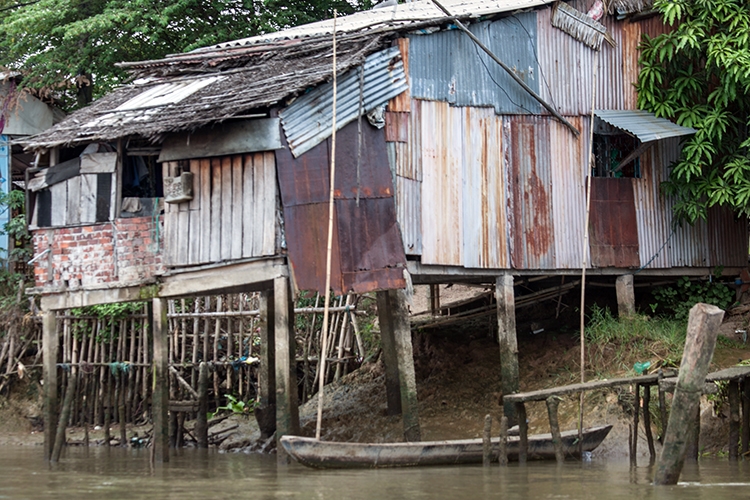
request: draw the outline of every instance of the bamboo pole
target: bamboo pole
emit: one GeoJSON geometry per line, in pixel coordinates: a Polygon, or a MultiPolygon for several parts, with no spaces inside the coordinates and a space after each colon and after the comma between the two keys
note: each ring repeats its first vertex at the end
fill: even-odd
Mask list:
{"type": "MultiPolygon", "coordinates": [[[[594,113],[595,109],[596,87],[599,64],[598,53],[595,58],[591,88],[591,107],[589,129],[589,141],[586,168],[586,202],[584,224],[584,235],[582,253],[580,316],[580,382],[585,384],[585,299],[586,271],[588,264],[589,238],[589,226],[591,195],[591,188],[592,166],[594,161],[593,152],[593,135],[595,118],[594,113]]],[[[582,456],[583,450],[584,397],[583,390],[579,397],[579,415],[578,430],[579,452],[582,456]]]]}
{"type": "Polygon", "coordinates": [[[646,384],[643,388],[643,419],[648,448],[649,448],[650,466],[654,463],[656,458],[656,454],[654,440],[651,425],[650,405],[651,391],[651,386],[646,384]]]}
{"type": "Polygon", "coordinates": [[[491,429],[492,423],[492,419],[491,415],[487,414],[484,418],[484,422],[483,437],[482,441],[483,443],[483,466],[488,468],[491,464],[492,458],[491,429]]]}
{"type": "Polygon", "coordinates": [[[507,446],[508,420],[508,416],[502,416],[500,421],[499,450],[498,456],[499,464],[502,468],[508,465],[507,446]]]}
{"type": "Polygon", "coordinates": [[[329,317],[329,310],[331,271],[332,241],[333,235],[334,203],[335,173],[336,145],[337,91],[337,61],[336,28],[337,10],[334,8],[333,27],[333,99],[332,122],[332,138],[329,195],[329,217],[327,243],[325,297],[324,302],[323,335],[321,353],[321,362],[322,368],[319,383],[316,431],[316,439],[320,440],[322,420],[323,402],[323,396],[325,381],[325,363],[328,321],[329,317]]]}
{"type": "Polygon", "coordinates": [[[677,483],[687,454],[687,437],[690,433],[690,429],[696,425],[695,416],[699,411],[701,393],[714,351],[718,330],[725,312],[714,306],[698,303],[690,311],[685,346],[673,399],[672,409],[661,455],[657,467],[654,484],[661,485],[673,485],[677,483]]]}
{"type": "Polygon", "coordinates": [[[641,403],[641,398],[640,396],[641,388],[640,384],[635,384],[635,395],[632,430],[632,439],[630,443],[630,465],[634,467],[637,465],[637,446],[639,426],[639,418],[641,403]]]}
{"type": "MultiPolygon", "coordinates": [[[[196,316],[193,318],[192,335],[192,357],[191,359],[194,367],[198,363],[198,342],[199,338],[198,335],[200,319],[196,316]]],[[[195,385],[197,381],[197,372],[195,368],[191,369],[191,385],[195,385]]],[[[196,297],[194,300],[194,311],[197,315],[199,311],[200,303],[200,299],[196,297]]]]}

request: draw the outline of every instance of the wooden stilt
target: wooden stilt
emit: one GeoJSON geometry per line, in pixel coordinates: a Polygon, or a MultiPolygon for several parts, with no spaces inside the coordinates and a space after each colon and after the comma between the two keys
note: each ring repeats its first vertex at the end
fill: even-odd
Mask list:
{"type": "Polygon", "coordinates": [[[389,296],[388,291],[381,291],[376,293],[378,314],[381,337],[381,343],[383,355],[385,371],[385,377],[387,408],[387,414],[392,416],[401,414],[402,410],[401,404],[400,385],[393,320],[390,310],[389,296]]]}
{"type": "Polygon", "coordinates": [[[388,290],[391,311],[398,363],[402,416],[404,431],[404,437],[406,441],[421,441],[421,432],[419,422],[416,380],[413,355],[411,328],[409,316],[408,303],[405,290],[388,290]]]}
{"type": "Polygon", "coordinates": [[[664,377],[663,369],[659,369],[658,376],[658,390],[659,406],[661,423],[662,429],[661,437],[661,441],[663,444],[663,439],[667,431],[668,421],[667,417],[666,402],[665,392],[662,388],[662,381],[664,377]]]}
{"type": "Polygon", "coordinates": [[[730,380],[728,383],[728,394],[730,414],[729,423],[729,445],[728,456],[730,461],[738,461],[740,421],[740,389],[738,380],[730,380]]]}
{"type": "Polygon", "coordinates": [[[483,466],[488,467],[491,465],[492,457],[491,430],[492,423],[492,419],[491,415],[487,414],[484,419],[483,440],[483,466]]]}
{"type": "MultiPolygon", "coordinates": [[[[506,274],[497,278],[495,295],[497,304],[498,337],[500,353],[501,379],[502,395],[506,395],[518,392],[519,386],[518,352],[515,313],[515,301],[513,285],[514,280],[512,275],[506,274]]],[[[516,417],[513,404],[504,404],[504,413],[509,419],[509,424],[514,425],[517,419],[520,426],[520,416],[516,417]]]]}
{"type": "Polygon", "coordinates": [[[625,317],[632,316],[635,312],[634,281],[632,273],[616,277],[616,292],[618,307],[618,316],[622,318],[625,317]]]}
{"type": "Polygon", "coordinates": [[[553,444],[555,451],[556,462],[559,464],[563,463],[565,459],[564,455],[558,418],[558,414],[559,398],[555,396],[549,396],[546,400],[549,421],[553,444]]]}
{"type": "Polygon", "coordinates": [[[519,433],[519,455],[518,459],[520,464],[525,464],[527,460],[528,450],[528,427],[525,404],[521,402],[515,404],[514,412],[518,419],[519,433]]]}
{"type": "Polygon", "coordinates": [[[43,336],[43,369],[44,391],[44,454],[46,461],[51,459],[55,440],[58,416],[57,358],[59,349],[55,311],[44,311],[42,320],[43,336]]]}
{"type": "Polygon", "coordinates": [[[656,454],[653,435],[651,427],[650,402],[651,390],[651,386],[647,385],[643,389],[643,417],[645,433],[649,450],[650,464],[654,463],[656,458],[656,454]]]}
{"type": "Polygon", "coordinates": [[[259,303],[260,315],[257,327],[259,331],[260,343],[260,362],[258,372],[258,380],[259,404],[254,413],[260,429],[262,439],[268,439],[276,430],[276,389],[275,354],[275,340],[273,319],[275,314],[274,299],[273,291],[263,291],[260,295],[259,303]]]}
{"type": "MultiPolygon", "coordinates": [[[[276,391],[276,432],[277,442],[283,435],[293,435],[299,433],[299,422],[296,365],[296,347],[294,329],[294,309],[289,280],[286,276],[274,279],[274,320],[276,391]]],[[[281,446],[277,446],[277,461],[283,464],[288,463],[290,459],[281,446]]]]}
{"type": "Polygon", "coordinates": [[[637,466],[637,446],[638,436],[639,418],[641,406],[641,401],[640,396],[641,388],[640,384],[635,384],[635,394],[633,418],[633,423],[632,438],[630,444],[630,466],[637,466]]]}
{"type": "Polygon", "coordinates": [[[750,451],[750,380],[747,378],[742,378],[742,421],[741,438],[742,436],[741,452],[743,457],[747,458],[748,451],[750,451]]]}
{"type": "Polygon", "coordinates": [[[700,407],[698,404],[696,407],[690,410],[693,412],[689,418],[693,423],[687,431],[686,438],[686,461],[691,462],[697,462],[699,455],[700,429],[701,422],[700,413],[700,407]]]}
{"type": "Polygon", "coordinates": [[[152,413],[154,425],[153,437],[154,461],[160,463],[169,462],[169,433],[168,414],[169,392],[168,358],[168,339],[167,300],[155,297],[152,301],[153,356],[153,367],[154,373],[153,378],[152,413]]]}
{"type": "Polygon", "coordinates": [[[508,465],[507,448],[508,419],[508,417],[504,416],[500,420],[499,447],[498,459],[500,467],[504,467],[508,465]]]}
{"type": "Polygon", "coordinates": [[[199,408],[196,420],[195,429],[195,436],[198,448],[208,448],[208,428],[207,424],[208,404],[208,365],[204,362],[200,363],[198,382],[198,396],[199,408]]]}
{"type": "Polygon", "coordinates": [[[65,430],[69,419],[77,384],[77,370],[74,366],[68,379],[68,384],[65,393],[63,405],[58,424],[51,459],[52,462],[58,462],[62,449],[65,444],[65,430]]]}
{"type": "Polygon", "coordinates": [[[690,310],[685,346],[676,387],[663,450],[658,462],[654,483],[658,485],[667,484],[673,485],[677,483],[684,463],[687,450],[686,436],[696,424],[696,415],[700,416],[700,396],[714,351],[719,327],[725,312],[715,306],[699,303],[690,310]]]}

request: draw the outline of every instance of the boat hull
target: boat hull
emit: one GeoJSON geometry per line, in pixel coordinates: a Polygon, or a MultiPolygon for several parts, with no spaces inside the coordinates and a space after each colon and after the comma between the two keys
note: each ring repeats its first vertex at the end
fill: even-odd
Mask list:
{"type": "MultiPolygon", "coordinates": [[[[303,465],[316,468],[366,468],[464,464],[481,463],[483,455],[483,444],[481,439],[412,442],[400,443],[354,443],[328,442],[297,436],[282,436],[281,444],[290,456],[303,465]]],[[[555,454],[551,434],[540,434],[528,436],[528,460],[555,459],[555,454]]],[[[608,425],[585,429],[583,437],[583,451],[593,451],[606,437],[613,426],[608,425]]],[[[574,430],[562,432],[563,451],[566,457],[579,457],[578,432],[574,430]]],[[[519,436],[510,436],[508,440],[507,448],[509,460],[517,460],[520,440],[519,436]]],[[[493,452],[496,456],[499,449],[499,438],[492,440],[493,452]]]]}

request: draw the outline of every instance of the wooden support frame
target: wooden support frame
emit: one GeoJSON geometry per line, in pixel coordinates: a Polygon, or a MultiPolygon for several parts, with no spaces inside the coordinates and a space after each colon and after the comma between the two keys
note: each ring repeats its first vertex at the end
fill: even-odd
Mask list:
{"type": "MultiPolygon", "coordinates": [[[[500,354],[501,376],[501,384],[503,397],[518,392],[520,383],[519,379],[518,350],[515,313],[514,278],[509,274],[505,274],[497,278],[495,294],[497,305],[498,338],[500,354]]],[[[520,416],[515,416],[514,405],[504,400],[503,405],[504,414],[509,418],[509,424],[514,425],[517,419],[520,426],[520,416]]]]}
{"type": "Polygon", "coordinates": [[[154,424],[153,441],[153,455],[155,463],[165,463],[169,461],[169,424],[168,420],[169,392],[168,357],[168,337],[167,300],[163,298],[153,298],[151,304],[153,355],[153,375],[152,416],[154,424]]]}
{"type": "Polygon", "coordinates": [[[381,337],[382,353],[384,360],[387,409],[387,414],[391,417],[402,413],[399,372],[398,367],[398,359],[396,353],[396,345],[394,333],[394,327],[390,311],[389,298],[388,291],[381,291],[376,293],[377,308],[381,337]]]}
{"type": "Polygon", "coordinates": [[[46,460],[51,460],[55,440],[58,421],[58,401],[57,362],[59,347],[59,341],[57,333],[57,323],[54,311],[48,310],[43,313],[42,321],[43,335],[43,369],[44,391],[44,455],[46,460]]]}
{"type": "Polygon", "coordinates": [[[275,356],[276,396],[276,419],[277,463],[286,464],[290,462],[290,458],[279,444],[280,438],[285,435],[299,434],[299,418],[295,353],[294,318],[294,310],[290,282],[287,277],[279,277],[274,279],[273,292],[274,301],[273,314],[273,324],[275,356]]]}
{"type": "Polygon", "coordinates": [[[276,374],[275,369],[274,300],[274,294],[272,290],[261,291],[260,300],[260,317],[257,326],[260,338],[260,364],[258,375],[259,405],[254,412],[260,428],[262,438],[267,439],[271,437],[276,429],[276,374]]]}

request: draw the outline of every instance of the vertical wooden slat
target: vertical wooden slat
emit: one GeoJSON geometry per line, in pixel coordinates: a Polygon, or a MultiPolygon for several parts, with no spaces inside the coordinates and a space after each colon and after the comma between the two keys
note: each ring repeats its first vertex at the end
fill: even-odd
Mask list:
{"type": "Polygon", "coordinates": [[[210,224],[210,261],[217,262],[221,260],[221,247],[222,195],[221,197],[222,176],[221,159],[216,158],[211,160],[212,172],[211,207],[210,224]]]}
{"type": "Polygon", "coordinates": [[[253,155],[254,174],[254,200],[253,217],[255,222],[253,228],[252,248],[253,256],[257,256],[262,254],[262,249],[263,235],[266,223],[265,213],[265,201],[271,194],[264,189],[266,180],[264,155],[261,153],[253,155]]]}
{"type": "Polygon", "coordinates": [[[253,247],[254,234],[256,223],[255,217],[257,212],[254,209],[258,195],[254,190],[255,184],[254,178],[255,174],[253,155],[244,155],[245,166],[243,176],[243,193],[245,200],[243,207],[243,230],[242,234],[243,248],[243,257],[249,257],[254,256],[253,247]]]}
{"type": "Polygon", "coordinates": [[[200,198],[200,263],[210,262],[211,244],[212,241],[211,236],[211,212],[212,167],[211,160],[203,158],[200,162],[200,167],[199,171],[200,177],[200,182],[198,187],[201,191],[200,198]]]}
{"type": "Polygon", "coordinates": [[[276,232],[276,185],[275,162],[275,155],[269,151],[263,154],[263,173],[265,180],[265,186],[263,225],[263,239],[260,255],[271,255],[275,254],[276,232]]]}
{"type": "Polygon", "coordinates": [[[67,196],[67,182],[60,182],[49,187],[52,201],[51,222],[52,227],[64,226],[66,220],[67,196]]]}
{"type": "Polygon", "coordinates": [[[190,160],[190,170],[193,175],[193,198],[188,204],[188,215],[189,219],[188,224],[189,228],[188,251],[187,260],[189,264],[196,264],[200,263],[200,255],[202,243],[201,238],[201,216],[200,211],[201,203],[201,190],[198,184],[200,179],[200,160],[190,160]]]}
{"type": "Polygon", "coordinates": [[[226,157],[222,159],[221,176],[221,227],[220,232],[221,256],[221,260],[227,260],[231,259],[232,240],[234,236],[231,230],[232,226],[232,209],[234,201],[232,195],[233,195],[232,184],[232,164],[231,157],[226,157]]]}
{"type": "Polygon", "coordinates": [[[67,193],[66,224],[69,225],[79,224],[81,216],[81,195],[80,191],[81,187],[81,179],[79,175],[70,179],[66,182],[68,191],[67,193]]]}
{"type": "MultiPolygon", "coordinates": [[[[164,257],[166,265],[174,265],[176,258],[176,250],[177,243],[174,237],[176,233],[177,215],[177,211],[174,204],[170,203],[165,203],[164,228],[164,257]]],[[[162,164],[162,173],[163,177],[170,177],[170,162],[166,162],[162,164]]],[[[82,199],[83,197],[83,189],[82,191],[82,199]]]]}
{"type": "Polygon", "coordinates": [[[232,221],[231,230],[232,235],[231,242],[231,259],[238,259],[242,258],[243,239],[242,235],[244,214],[243,207],[244,202],[250,202],[248,198],[243,198],[243,159],[242,155],[236,155],[232,157],[232,176],[233,180],[232,185],[232,197],[233,201],[232,208],[232,221]]]}
{"type": "MultiPolygon", "coordinates": [[[[189,224],[190,212],[181,210],[177,214],[177,234],[173,235],[177,254],[175,260],[175,264],[180,265],[185,265],[189,263],[189,248],[192,237],[189,224]]],[[[185,202],[179,205],[187,205],[185,202]]]]}

